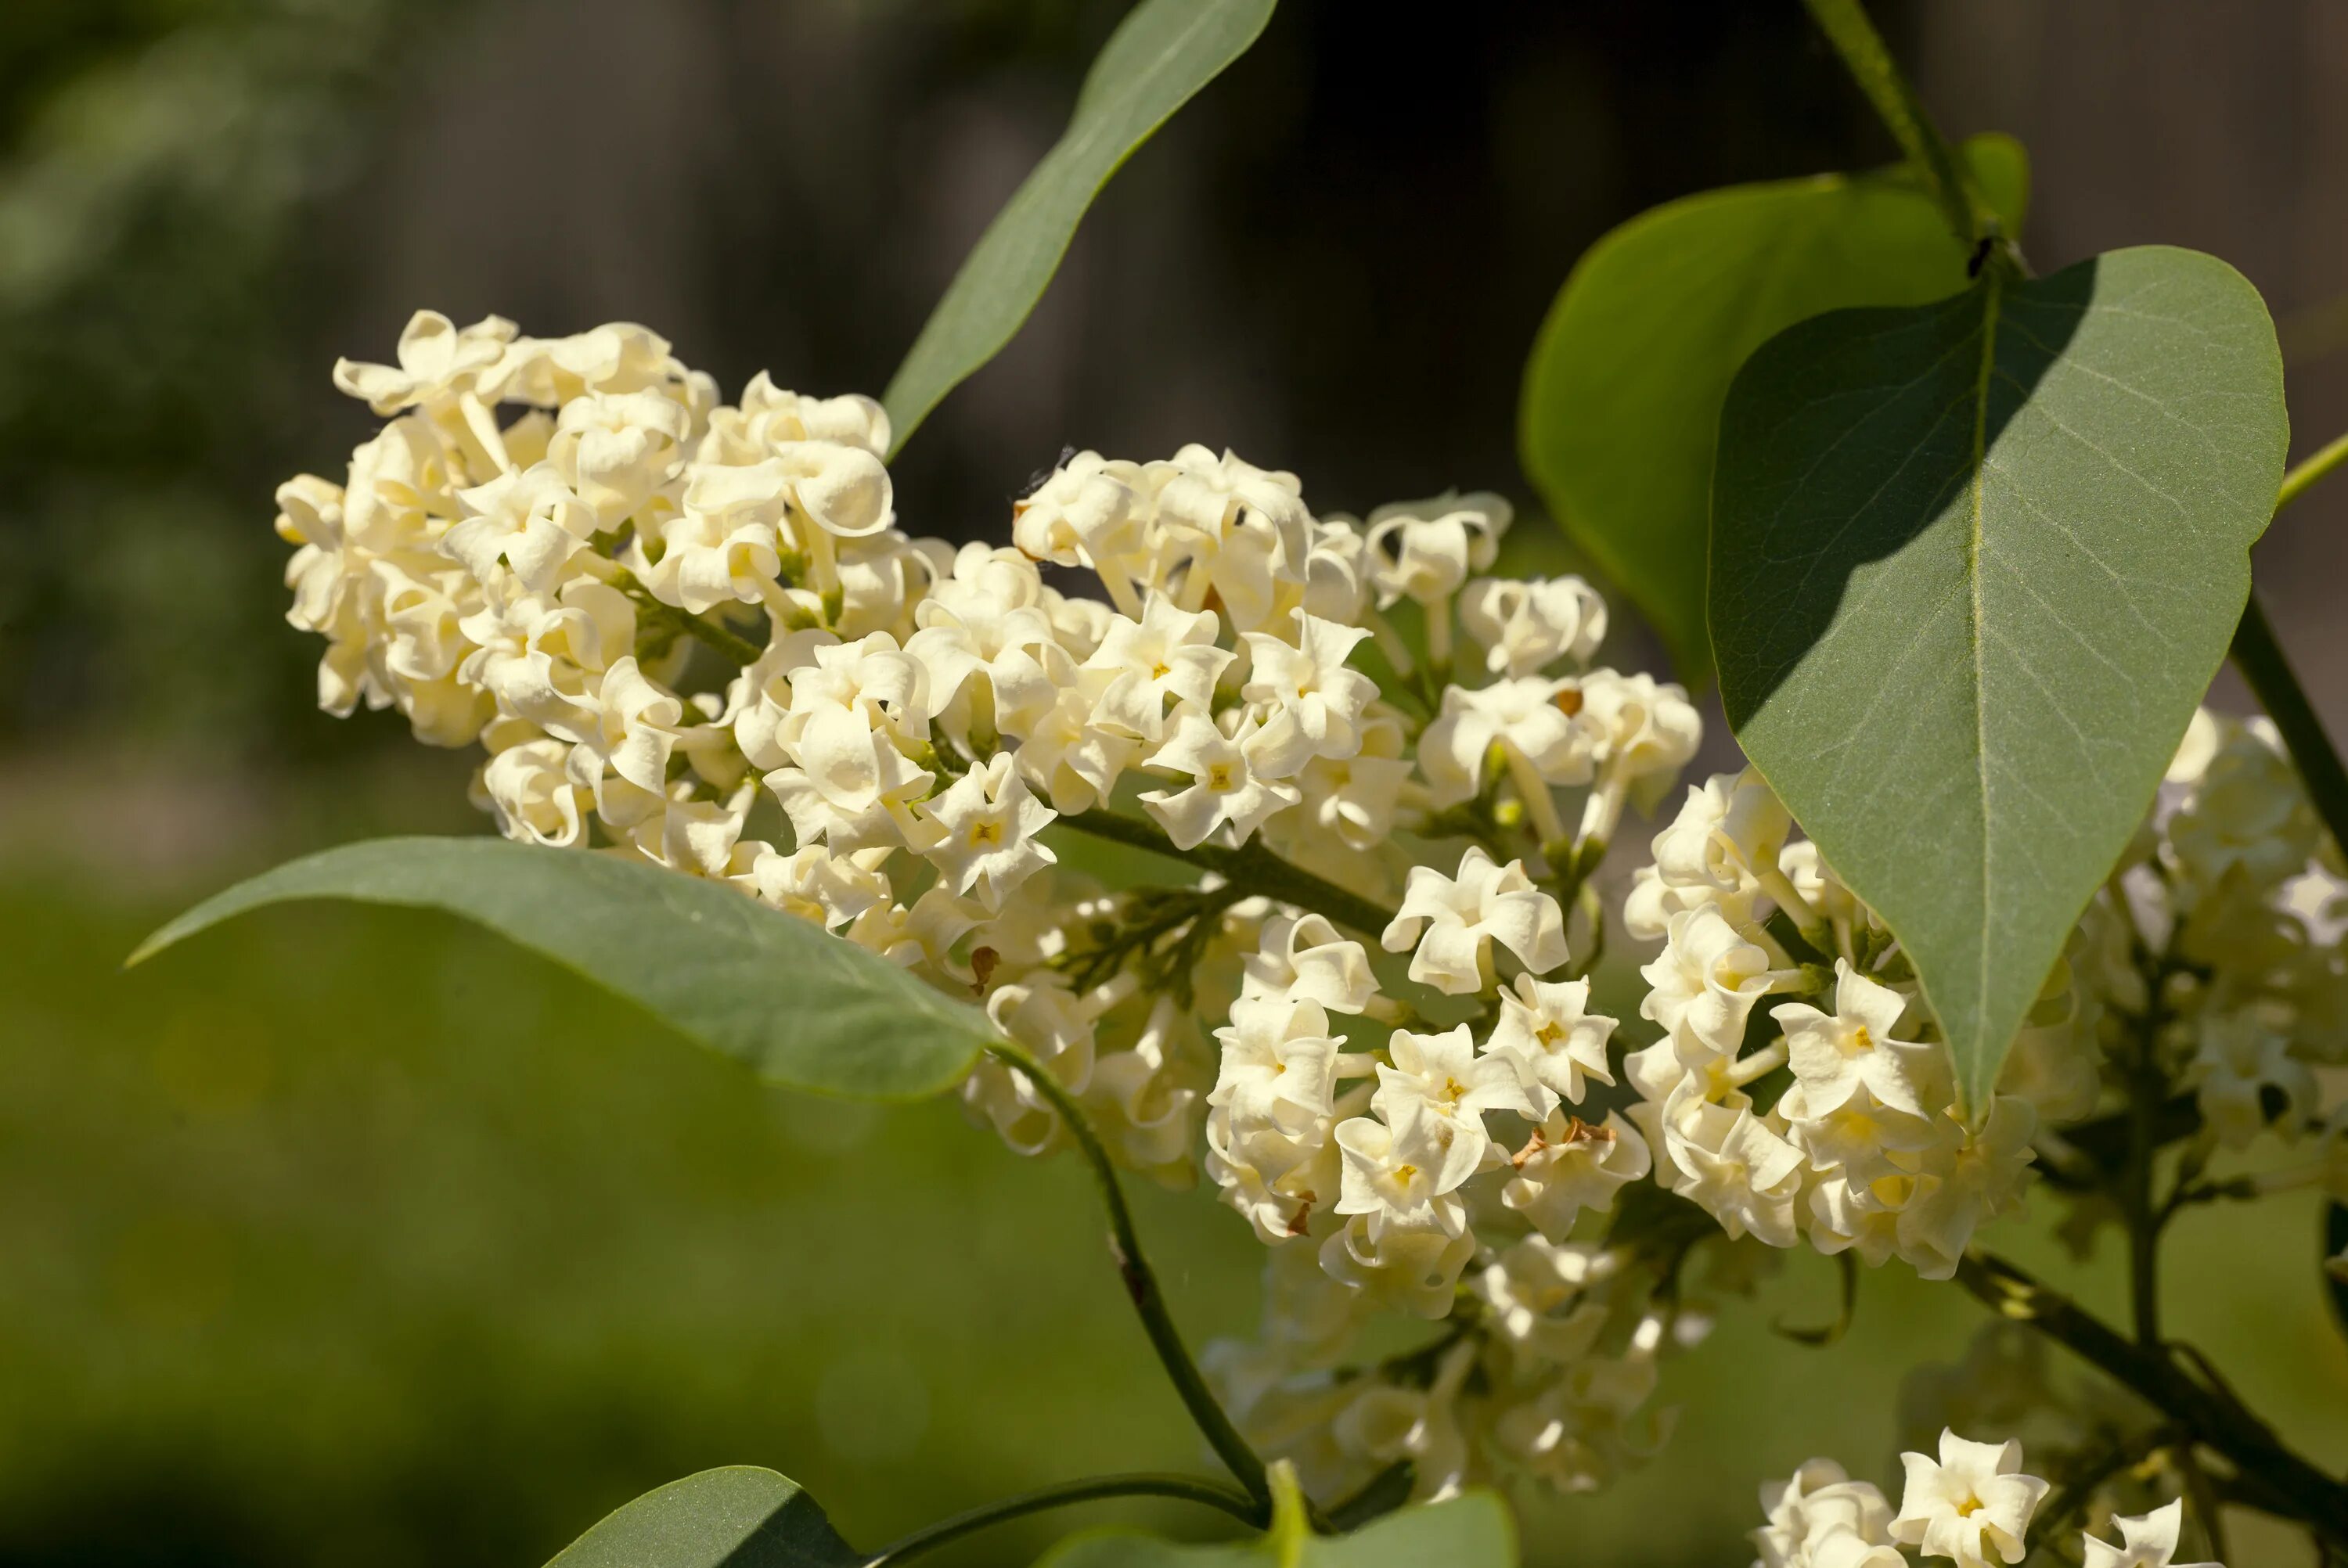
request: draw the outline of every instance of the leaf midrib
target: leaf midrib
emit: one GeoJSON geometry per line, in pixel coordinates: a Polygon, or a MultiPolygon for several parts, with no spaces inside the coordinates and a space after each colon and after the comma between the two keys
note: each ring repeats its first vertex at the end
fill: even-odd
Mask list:
{"type": "MultiPolygon", "coordinates": [[[[1975,1031],[1988,1014],[1990,1006],[1991,933],[1989,917],[1994,880],[1994,842],[1991,823],[1986,654],[1986,620],[1982,559],[1984,535],[1986,456],[1989,395],[1994,370],[2003,282],[2003,268],[1993,264],[1982,282],[1984,306],[1974,396],[1974,425],[1972,449],[1972,516],[1967,545],[1967,583],[1971,612],[1968,631],[1973,682],[1978,797],[1982,853],[1982,916],[1976,958],[1975,1031]]],[[[1971,1099],[1972,1084],[1962,1085],[1971,1099]]]]}

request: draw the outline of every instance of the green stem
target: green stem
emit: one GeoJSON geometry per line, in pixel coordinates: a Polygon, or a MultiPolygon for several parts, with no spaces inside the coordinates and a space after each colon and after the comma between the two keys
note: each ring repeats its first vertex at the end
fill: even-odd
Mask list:
{"type": "Polygon", "coordinates": [[[707,617],[694,614],[661,601],[625,569],[619,569],[610,579],[612,585],[629,596],[647,620],[695,639],[740,667],[754,663],[763,651],[759,646],[707,617]]]}
{"type": "Polygon", "coordinates": [[[2157,1149],[2155,1119],[2168,1089],[2157,1061],[2159,1032],[2164,1016],[2159,974],[2149,975],[2151,1001],[2135,1030],[2127,1071],[2128,1151],[2120,1194],[2128,1231],[2131,1321],[2138,1344],[2156,1349],[2161,1343],[2158,1295],[2157,1254],[2162,1225],[2152,1197],[2157,1149]]]}
{"type": "Polygon", "coordinates": [[[2011,1263],[1980,1252],[1969,1252],[1960,1262],[1956,1280],[1992,1309],[2044,1333],[2142,1397],[2199,1442],[2223,1455],[2275,1510],[2301,1521],[2334,1545],[2348,1549],[2348,1486],[2284,1446],[2271,1430],[2220,1389],[2187,1375],[2166,1349],[2134,1342],[2011,1263]]]}
{"type": "Polygon", "coordinates": [[[970,1534],[1018,1517],[1094,1500],[1127,1496],[1169,1497],[1217,1508],[1251,1525],[1261,1527],[1266,1518],[1260,1505],[1234,1489],[1204,1479],[1172,1473],[1128,1473],[1099,1476],[1048,1487],[990,1503],[927,1526],[886,1547],[867,1559],[863,1568],[876,1568],[901,1563],[970,1534]]]}
{"type": "Polygon", "coordinates": [[[1062,1116],[1095,1177],[1110,1225],[1110,1248],[1128,1296],[1171,1382],[1203,1436],[1258,1506],[1258,1520],[1269,1518],[1272,1496],[1264,1465],[1220,1405],[1184,1344],[1147,1259],[1115,1171],[1105,1150],[1073,1095],[1024,1048],[1007,1040],[989,1045],[989,1053],[1025,1076],[1062,1116]]]}
{"type": "Polygon", "coordinates": [[[1597,968],[1604,953],[1607,936],[1607,921],[1604,907],[1593,886],[1585,882],[1578,893],[1577,901],[1585,916],[1588,930],[1587,943],[1581,957],[1568,968],[1568,979],[1586,979],[1597,968]]]}
{"type": "Polygon", "coordinates": [[[1177,848],[1153,824],[1098,808],[1059,817],[1059,823],[1087,835],[1148,851],[1215,873],[1248,891],[1314,912],[1375,938],[1394,918],[1394,912],[1284,860],[1254,839],[1236,849],[1204,843],[1187,851],[1177,848]]]}
{"type": "Polygon", "coordinates": [[[1807,9],[1882,120],[1960,241],[1971,249],[1984,233],[1983,214],[1978,212],[1948,142],[1937,130],[1858,0],[1804,0],[1807,9]]]}
{"type": "Polygon", "coordinates": [[[2310,487],[2348,461],[2348,434],[2343,434],[2288,471],[2281,483],[2275,508],[2278,512],[2293,502],[2310,487]]]}
{"type": "Polygon", "coordinates": [[[2290,664],[2253,589],[2233,638],[2231,656],[2242,677],[2275,724],[2304,781],[2313,807],[2337,844],[2348,847],[2348,772],[2290,664]]]}

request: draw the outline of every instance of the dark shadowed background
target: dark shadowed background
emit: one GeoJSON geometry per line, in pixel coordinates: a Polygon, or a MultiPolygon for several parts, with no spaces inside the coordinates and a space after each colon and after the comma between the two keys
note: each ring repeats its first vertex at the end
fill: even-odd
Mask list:
{"type": "MultiPolygon", "coordinates": [[[[126,979],[118,957],[174,903],[288,852],[381,830],[467,828],[464,759],[420,751],[389,714],[334,723],[311,706],[312,641],[284,626],[270,490],[298,469],[335,472],[371,421],[327,384],[336,354],[385,360],[411,310],[503,314],[548,335],[616,318],[650,323],[732,392],[759,368],[806,392],[879,391],[971,241],[1056,135],[1119,0],[12,0],[0,13],[0,1563],[531,1564],[633,1492],[711,1462],[768,1462],[810,1483],[858,1541],[1078,1469],[1194,1463],[1191,1442],[1117,1302],[1077,1172],[1020,1163],[942,1105],[885,1112],[772,1096],[540,965],[440,922],[344,912],[272,916],[126,979]]],[[[1707,186],[1888,161],[1891,149],[1791,0],[1419,5],[1287,0],[1261,43],[1116,178],[1025,333],[930,420],[896,469],[905,526],[953,538],[1004,535],[1008,498],[1070,443],[1142,458],[1201,440],[1301,474],[1316,507],[1352,510],[1456,484],[1508,491],[1544,529],[1513,456],[1517,380],[1534,327],[1581,250],[1637,210],[1707,186]]],[[[2036,175],[2025,248],[2042,271],[2113,246],[2159,240],[2213,251],[2247,272],[2282,323],[2300,451],[2348,426],[2348,10],[2326,0],[1915,0],[1875,8],[1946,129],[2021,136],[2036,175]]],[[[1854,1334],[1829,1351],[1787,1347],[1766,1324],[1827,1310],[1832,1270],[1796,1256],[1769,1293],[1665,1374],[1682,1433],[1647,1474],[1529,1515],[1528,1561],[1614,1565],[1737,1563],[1757,1480],[1821,1450],[1888,1481],[1901,1369],[1960,1354],[1978,1315],[1947,1291],[1870,1275],[1854,1334]]],[[[2204,1214],[2180,1226],[2182,1317],[2327,1458],[2348,1459],[2348,1357],[2315,1305],[2311,1211],[2281,1204],[2242,1229],[2204,1214]]],[[[2261,590],[2334,733],[2348,731],[2342,489],[2316,491],[2260,548],[2261,590]]],[[[1182,1316],[1199,1337],[1247,1327],[1258,1251],[1227,1213],[1152,1195],[1182,1316]]],[[[972,1549],[961,1561],[1022,1563],[1048,1537],[1043,1524],[972,1549]]],[[[2062,1269],[2050,1243],[2024,1234],[2004,1244],[2062,1269]]]]}

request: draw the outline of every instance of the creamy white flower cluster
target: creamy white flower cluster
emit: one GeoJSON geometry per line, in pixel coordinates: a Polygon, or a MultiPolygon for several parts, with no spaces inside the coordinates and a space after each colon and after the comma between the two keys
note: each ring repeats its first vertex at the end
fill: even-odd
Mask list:
{"type": "Polygon", "coordinates": [[[2091,1117],[2117,1094],[2162,1095],[2172,1083],[2195,1090],[2209,1143],[2239,1150],[2269,1128],[2287,1141],[2315,1135],[2312,1163],[2258,1178],[2261,1190],[2315,1181],[2348,1196],[2348,1108],[2322,1104],[2314,1069],[2348,1062],[2348,961],[2338,940],[2336,849],[2320,832],[2297,773],[2263,722],[2245,723],[2197,713],[2158,806],[2111,880],[2090,905],[2006,1060],[1991,1102],[1979,1116],[1960,1116],[1940,1034],[1897,943],[1806,842],[1789,842],[1793,824],[1756,774],[1721,775],[1693,790],[1625,901],[1625,926],[1664,947],[1643,973],[1652,989],[1641,1009],[1666,1037],[1625,1059],[1625,1078],[1643,1101],[1629,1112],[1653,1146],[1656,1180],[1713,1213],[1729,1234],[1910,1263],[1928,1277],[1947,1277],[1976,1227],[2016,1204],[2034,1143],[2065,1150],[2062,1128],[2091,1117]],[[1764,998],[1809,992],[1805,999],[1765,1005],[1764,998]]]}
{"type": "MultiPolygon", "coordinates": [[[[1961,1118],[1944,1054],[1900,950],[1751,774],[1709,780],[1659,836],[1622,914],[1632,935],[1663,943],[1642,1011],[1662,1038],[1616,1062],[1587,978],[1606,917],[1587,880],[1628,809],[1653,810],[1697,749],[1701,723],[1682,690],[1592,667],[1607,610],[1582,580],[1492,576],[1509,508],[1495,495],[1447,495],[1351,518],[1311,511],[1297,479],[1195,445],[1155,463],[1074,455],[1013,508],[1010,548],[917,538],[897,528],[886,414],[865,397],[804,397],[756,377],[732,405],[653,333],[623,323],[557,340],[420,313],[390,365],[339,364],[335,381],[388,419],[337,484],[304,475],[278,493],[295,624],[324,636],[321,704],[397,709],[428,743],[484,747],[475,794],[510,838],[627,856],[727,883],[968,998],[1077,1101],[1119,1163],[1172,1184],[1205,1174],[1271,1248],[1262,1337],[1214,1349],[1214,1368],[1239,1419],[1330,1498],[1408,1460],[1419,1496],[1506,1474],[1584,1490],[1654,1449],[1655,1360],[1707,1323],[1683,1274],[1735,1266],[1735,1238],[1890,1257],[1945,1276],[1978,1224],[2015,1202],[2034,1128],[2095,1110],[2114,1032],[2145,1008],[2125,977],[2157,975],[2163,1049],[2188,1060],[2213,1126],[2309,1121],[2303,1071],[2348,1038],[2341,962],[2285,905],[2313,847],[2312,819],[2266,742],[2219,733],[2130,876],[2161,886],[2098,900],[1982,1116],[1961,1118]],[[1073,830],[1150,838],[1214,874],[1110,893],[1060,863],[1073,830]],[[1437,1323],[1431,1342],[1366,1366],[1347,1360],[1381,1310],[1437,1323]],[[2128,941],[2145,897],[2168,909],[2168,931],[2128,941]]],[[[1025,1153],[1065,1147],[1069,1132],[1040,1083],[988,1058],[963,1086],[965,1108],[1025,1153]]]]}
{"type": "Polygon", "coordinates": [[[1713,1214],[1727,1233],[1788,1247],[1804,1236],[1822,1254],[1850,1250],[1873,1266],[1897,1255],[1929,1278],[1949,1277],[1976,1226],[2017,1202],[2039,1109],[2033,1092],[1999,1092],[1979,1118],[1961,1114],[1949,1058],[1907,963],[1889,935],[1806,841],[1789,841],[1794,824],[1766,784],[1752,771],[1692,786],[1678,815],[1653,841],[1654,864],[1639,870],[1624,912],[1632,935],[1663,941],[1662,952],[1641,971],[1651,987],[1641,1013],[1664,1030],[1662,1040],[1625,1058],[1626,1079],[1641,1098],[1630,1112],[1654,1152],[1655,1180],[1713,1214]]]}
{"type": "Polygon", "coordinates": [[[1414,1496],[1444,1497],[1472,1482],[1510,1476],[1570,1493],[1592,1490],[1659,1450],[1671,1430],[1671,1411],[1646,1409],[1657,1386],[1659,1355],[1675,1340],[1700,1337],[1702,1310],[1692,1298],[1666,1302],[1658,1293],[1663,1276],[1637,1247],[1552,1240],[1534,1232],[1498,1248],[1487,1245],[1460,1287],[1464,1299],[1450,1330],[1422,1348],[1365,1366],[1346,1364],[1376,1299],[1339,1282],[1303,1248],[1274,1249],[1267,1263],[1263,1334],[1257,1342],[1216,1341],[1205,1361],[1236,1418],[1265,1451],[1293,1461],[1309,1492],[1340,1500],[1370,1485],[1395,1467],[1408,1464],[1414,1496]]]}
{"type": "MultiPolygon", "coordinates": [[[[720,878],[969,997],[1080,1102],[1119,1162],[1172,1183],[1206,1172],[1274,1251],[1278,1281],[1261,1415],[1330,1368],[1329,1336],[1297,1327],[1281,1304],[1315,1299],[1313,1322],[1351,1326],[1381,1307],[1440,1319],[1468,1300],[1476,1327],[1400,1375],[1352,1389],[1361,1453],[1385,1454],[1402,1408],[1473,1392],[1501,1450],[1562,1485],[1586,1485],[1661,1434],[1634,1427],[1664,1321],[1646,1309],[1653,1260],[1570,1242],[1577,1220],[1648,1170],[1647,1144],[1621,1116],[1577,1117],[1588,1083],[1611,1084],[1609,1033],[1568,953],[1566,905],[1630,804],[1651,807],[1695,750],[1701,723],[1678,687],[1590,665],[1605,630],[1605,605],[1581,579],[1489,576],[1510,511],[1495,495],[1448,495],[1351,518],[1311,512],[1296,478],[1195,446],[1157,463],[1073,456],[1014,507],[1011,548],[913,539],[896,527],[886,415],[867,398],[807,398],[756,378],[735,405],[639,326],[540,341],[495,318],[463,328],[425,312],[403,333],[396,365],[340,364],[335,379],[391,422],[355,453],[344,485],[304,476],[279,493],[298,624],[325,636],[323,705],[396,707],[427,742],[485,746],[476,793],[510,838],[646,857],[684,874],[720,878]],[[1351,897],[1359,929],[1227,878],[1109,895],[1061,869],[1045,830],[1115,804],[1179,853],[1250,854],[1351,897]],[[1063,593],[1046,572],[1089,572],[1099,597],[1063,593]]],[[[1038,1083],[990,1060],[971,1075],[965,1104],[1025,1153],[1060,1147],[1067,1132],[1038,1083]]],[[[1426,1491],[1465,1474],[1429,1436],[1409,1441],[1426,1491]]]]}
{"type": "Polygon", "coordinates": [[[2123,1049],[2124,1030],[2150,1026],[2153,1065],[2181,1076],[2194,1090],[2206,1130],[2227,1150],[2243,1150],[2268,1131],[2286,1144],[2317,1137],[2317,1177],[2348,1201],[2348,1106],[2324,1116],[2316,1070],[2348,1065],[2348,958],[2340,940],[2341,851],[2320,829],[2299,777],[2269,722],[2243,722],[2205,711],[2198,714],[2168,774],[2168,804],[2138,838],[2113,897],[2125,899],[2127,918],[2103,951],[2102,972],[2114,998],[2106,1024],[2114,1051],[2123,1049]]]}
{"type": "MultiPolygon", "coordinates": [[[[2048,1482],[2022,1470],[2024,1460],[2021,1442],[1972,1442],[1944,1429],[1935,1455],[1904,1453],[1905,1486],[1896,1512],[1874,1483],[1853,1480],[1831,1459],[1809,1460],[1788,1481],[1763,1484],[1760,1501],[1768,1523],[1751,1533],[1757,1551],[1753,1568],[1909,1568],[1910,1549],[1921,1559],[1946,1559],[1964,1568],[2021,1563],[2027,1553],[2026,1534],[2034,1515],[2050,1490],[2048,1482]]],[[[2175,1563],[2183,1516],[2181,1501],[2172,1501],[2145,1515],[2113,1519],[2118,1545],[2084,1531],[2080,1541],[2085,1568],[2221,1568],[2218,1563],[2175,1563]]]]}
{"type": "MultiPolygon", "coordinates": [[[[1551,784],[1588,785],[1587,818],[1610,825],[1626,797],[1656,789],[1694,748],[1698,723],[1678,689],[1607,671],[1543,673],[1586,663],[1604,629],[1604,607],[1579,579],[1522,583],[1486,578],[1509,513],[1497,496],[1447,496],[1350,518],[1309,512],[1295,479],[1196,446],[1152,464],[1074,456],[1014,508],[1013,549],[911,538],[896,528],[886,414],[865,397],[806,398],[757,376],[731,406],[655,334],[630,324],[538,340],[493,317],[463,329],[427,311],[410,321],[393,365],[339,364],[335,382],[390,421],[355,453],[344,485],[304,475],[279,492],[294,623],[325,636],[322,705],[396,707],[427,742],[486,748],[476,794],[511,838],[642,856],[690,875],[718,877],[968,994],[1105,1117],[1123,1158],[1173,1178],[1189,1170],[1200,1116],[1201,1013],[1256,1042],[1326,1037],[1313,1010],[1395,1011],[1361,972],[1324,999],[1256,978],[1181,1009],[1117,971],[1080,991],[1069,983],[1073,937],[1128,912],[1050,875],[1045,827],[1124,792],[1179,850],[1263,841],[1350,888],[1389,898],[1409,862],[1393,838],[1447,806],[1521,785],[1518,812],[1557,822],[1551,784]],[[1425,712],[1390,702],[1349,660],[1375,636],[1391,670],[1417,679],[1425,712]],[[1420,669],[1381,610],[1409,600],[1433,658],[1420,669]],[[1456,621],[1474,641],[1483,688],[1447,684],[1456,621]],[[1061,593],[1043,567],[1087,569],[1107,601],[1061,593]],[[717,668],[701,644],[734,651],[739,668],[717,668]]],[[[1417,977],[1455,993],[1489,979],[1486,930],[1533,944],[1520,961],[1544,975],[1564,963],[1560,913],[1518,866],[1485,866],[1425,915],[1417,977]]],[[[1403,1233],[1448,1224],[1467,1143],[1393,1212],[1349,1207],[1366,1270],[1420,1248],[1403,1233]]],[[[1202,978],[1274,931],[1334,938],[1326,922],[1253,898],[1220,905],[1195,955],[1202,978]]],[[[973,1076],[970,1101],[1020,1147],[1051,1147],[1056,1121],[1035,1086],[993,1067],[973,1076]]],[[[1252,1102],[1226,1112],[1232,1137],[1272,1158],[1252,1102]]],[[[1334,1168],[1309,1199],[1294,1179],[1282,1201],[1337,1210],[1334,1168]]]]}

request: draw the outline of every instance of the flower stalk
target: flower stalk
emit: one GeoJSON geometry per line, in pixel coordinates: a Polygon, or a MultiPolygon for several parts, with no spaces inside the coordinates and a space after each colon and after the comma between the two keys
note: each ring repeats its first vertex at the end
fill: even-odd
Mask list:
{"type": "Polygon", "coordinates": [[[1237,849],[1205,843],[1188,850],[1179,849],[1154,825],[1101,808],[1060,816],[1059,823],[1089,835],[1144,850],[1210,871],[1245,889],[1322,915],[1340,924],[1375,938],[1393,921],[1393,912],[1287,861],[1254,840],[1237,849]]]}

